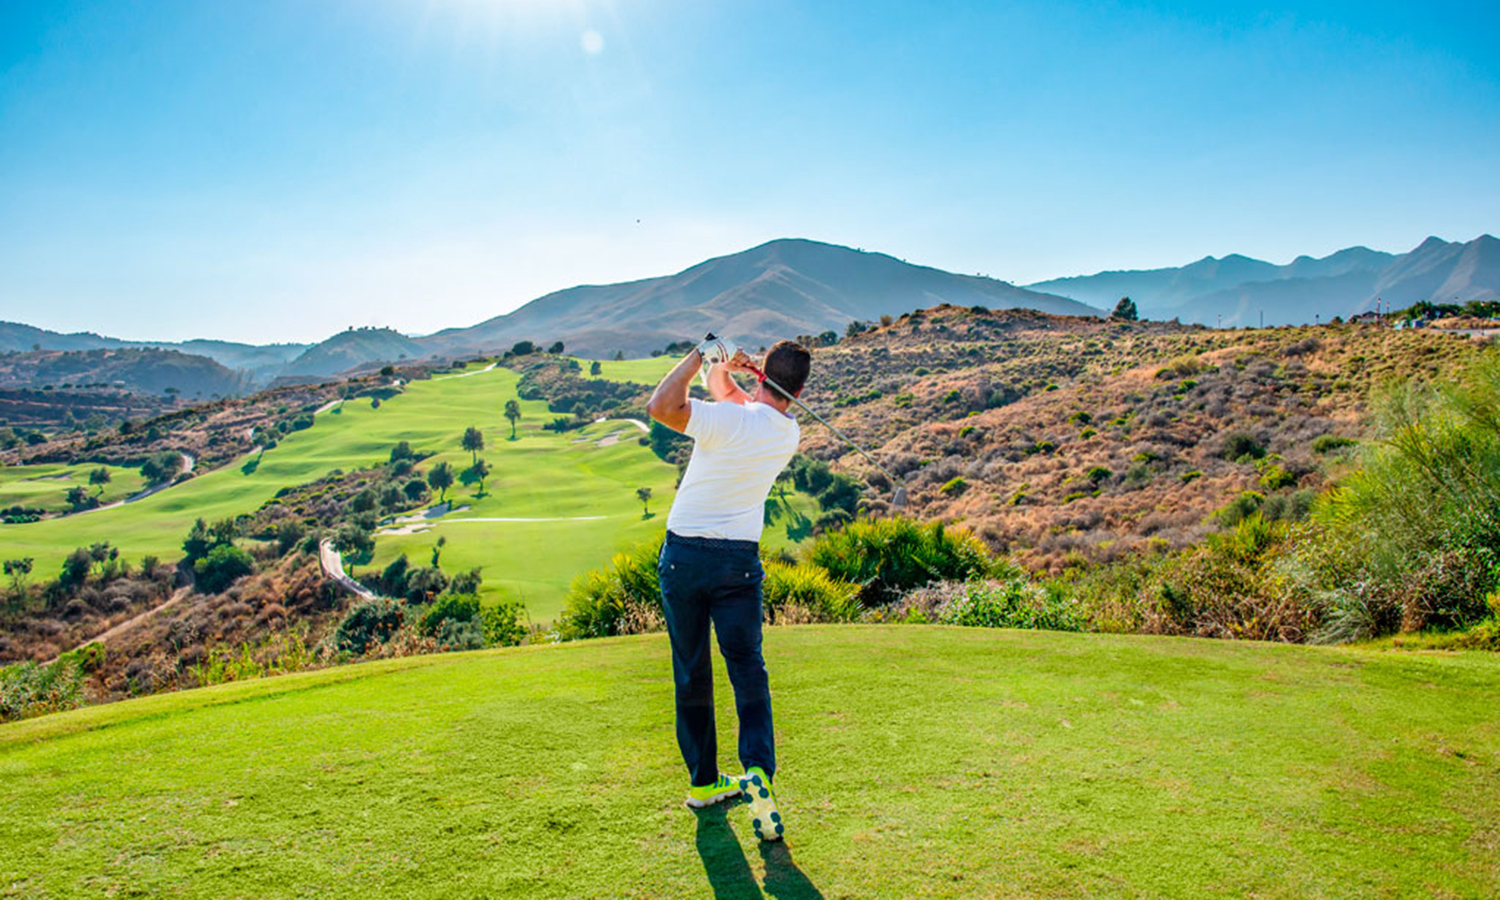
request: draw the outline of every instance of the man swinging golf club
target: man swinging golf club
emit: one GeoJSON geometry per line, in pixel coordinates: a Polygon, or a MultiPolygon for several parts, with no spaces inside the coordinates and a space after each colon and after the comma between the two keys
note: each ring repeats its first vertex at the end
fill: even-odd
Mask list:
{"type": "Polygon", "coordinates": [[[768,380],[795,398],[810,374],[810,352],[796,343],[781,341],[766,354],[762,373],[728,341],[709,337],[676,365],[657,387],[647,407],[653,419],[694,439],[693,452],[667,520],[667,534],[657,568],[670,641],[675,688],[677,740],[690,776],[687,806],[704,807],[743,793],[749,797],[753,826],[760,840],[779,841],[785,829],[770,786],[776,770],[771,703],[762,650],[762,571],[758,552],[765,504],[774,481],[798,448],[800,426],[787,410],[791,400],[766,384],[768,380]],[[712,622],[735,695],[739,726],[739,755],[745,774],[736,780],[719,773],[709,637],[712,622]],[[689,387],[705,363],[712,403],[689,398],[689,387]],[[740,388],[730,372],[755,372],[762,380],[753,397],[740,388]]]}

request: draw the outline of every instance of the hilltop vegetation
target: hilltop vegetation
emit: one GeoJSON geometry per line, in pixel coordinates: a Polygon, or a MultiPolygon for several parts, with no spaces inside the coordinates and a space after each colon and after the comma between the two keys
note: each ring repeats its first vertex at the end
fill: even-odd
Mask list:
{"type": "MultiPolygon", "coordinates": [[[[1396,379],[1450,377],[1481,345],[1442,333],[1363,326],[1221,331],[1163,323],[1058,318],[1027,312],[987,312],[949,307],[915,313],[818,351],[808,398],[835,407],[832,423],[867,444],[910,486],[911,509],[918,518],[966,522],[996,550],[1052,574],[1151,548],[1183,548],[1221,525],[1217,512],[1254,491],[1269,518],[1298,518],[1317,491],[1342,470],[1349,443],[1367,436],[1367,402],[1373,387],[1396,379]]],[[[810,427],[803,449],[880,484],[884,478],[820,428],[810,427]]]]}

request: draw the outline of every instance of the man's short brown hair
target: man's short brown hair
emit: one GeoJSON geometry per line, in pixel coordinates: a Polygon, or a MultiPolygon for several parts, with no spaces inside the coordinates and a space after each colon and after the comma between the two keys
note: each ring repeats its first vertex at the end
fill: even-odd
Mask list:
{"type": "Polygon", "coordinates": [[[764,369],[767,378],[791,394],[796,395],[802,390],[810,373],[811,355],[808,350],[796,342],[783,340],[775,344],[766,355],[764,369]]]}

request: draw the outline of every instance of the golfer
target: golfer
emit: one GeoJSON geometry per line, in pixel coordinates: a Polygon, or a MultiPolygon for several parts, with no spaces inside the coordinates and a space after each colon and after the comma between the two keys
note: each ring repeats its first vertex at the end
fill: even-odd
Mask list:
{"type": "MultiPolygon", "coordinates": [[[[762,381],[753,396],[738,387],[730,372],[755,372],[748,357],[711,338],[686,355],[657,387],[647,406],[653,419],[694,439],[693,452],[670,512],[658,572],[671,648],[675,688],[677,740],[691,779],[686,805],[700,808],[743,793],[749,796],[753,826],[760,840],[779,841],[785,830],[770,787],[776,771],[771,702],[762,651],[762,569],[758,553],[765,503],[776,478],[798,448],[799,426],[787,410],[789,401],[762,381]],[[735,695],[739,726],[739,756],[745,775],[728,778],[718,770],[709,625],[713,626],[735,695]],[[706,361],[713,362],[706,377],[713,403],[689,398],[689,387],[706,361]]],[[[781,341],[765,357],[763,375],[794,396],[801,392],[810,371],[810,353],[797,343],[781,341]]]]}

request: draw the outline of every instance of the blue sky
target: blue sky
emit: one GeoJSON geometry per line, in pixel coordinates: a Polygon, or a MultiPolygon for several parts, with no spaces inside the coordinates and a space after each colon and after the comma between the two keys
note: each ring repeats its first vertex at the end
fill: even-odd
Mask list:
{"type": "Polygon", "coordinates": [[[385,324],[412,333],[480,321],[556,288],[663,274],[779,236],[812,237],[1020,283],[1102,269],[1170,265],[1237,251],[1279,262],[1357,244],[1404,252],[1430,234],[1460,241],[1500,227],[1500,55],[1492,51],[1500,10],[1494,3],[895,3],[537,0],[258,0],[251,2],[0,0],[0,319],[129,337],[315,340],[351,324],[385,324]]]}

